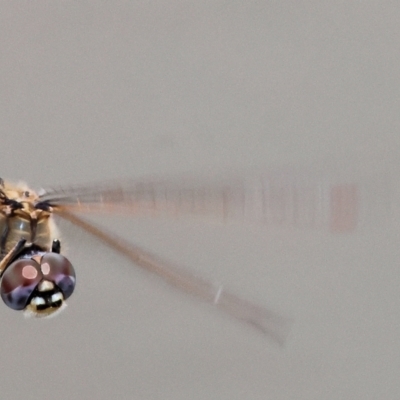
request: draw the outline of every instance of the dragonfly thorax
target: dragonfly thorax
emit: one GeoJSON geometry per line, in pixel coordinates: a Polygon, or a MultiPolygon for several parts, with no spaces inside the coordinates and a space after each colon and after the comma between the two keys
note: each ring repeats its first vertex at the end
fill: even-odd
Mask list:
{"type": "Polygon", "coordinates": [[[0,259],[6,255],[21,238],[25,239],[29,243],[34,244],[45,250],[50,250],[53,234],[53,224],[51,218],[51,207],[42,207],[35,192],[24,186],[20,187],[14,186],[3,185],[3,189],[0,192],[0,237],[1,255],[0,259]]]}

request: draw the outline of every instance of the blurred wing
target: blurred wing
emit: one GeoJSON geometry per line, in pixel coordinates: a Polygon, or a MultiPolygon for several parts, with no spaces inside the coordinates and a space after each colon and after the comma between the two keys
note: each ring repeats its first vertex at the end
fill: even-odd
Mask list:
{"type": "Polygon", "coordinates": [[[167,214],[176,215],[185,214],[204,215],[213,214],[222,216],[231,210],[240,211],[245,205],[247,188],[240,181],[227,183],[204,183],[191,180],[183,180],[179,181],[158,181],[136,182],[126,181],[76,187],[48,190],[40,197],[41,201],[45,201],[54,206],[66,207],[74,211],[94,211],[98,212],[117,211],[129,211],[135,214],[167,214]]]}
{"type": "Polygon", "coordinates": [[[267,224],[312,227],[331,226],[333,201],[345,206],[347,211],[343,218],[339,213],[343,210],[336,208],[336,223],[343,219],[351,229],[352,222],[351,215],[356,192],[355,185],[330,185],[320,180],[314,181],[282,174],[278,176],[262,176],[243,179],[219,180],[182,179],[178,181],[144,181],[140,182],[124,181],[46,190],[40,196],[40,200],[49,204],[53,207],[76,212],[120,212],[134,215],[153,216],[163,215],[177,217],[187,215],[209,217],[216,221],[247,221],[267,224]]]}
{"type": "Polygon", "coordinates": [[[118,252],[122,254],[139,267],[158,276],[172,286],[215,306],[219,309],[238,319],[247,323],[271,338],[280,345],[283,345],[290,330],[290,321],[263,307],[242,299],[226,290],[221,286],[216,286],[204,279],[196,276],[182,268],[162,260],[148,252],[130,243],[114,234],[109,234],[105,230],[66,210],[58,209],[56,214],[84,230],[103,242],[118,252]]]}

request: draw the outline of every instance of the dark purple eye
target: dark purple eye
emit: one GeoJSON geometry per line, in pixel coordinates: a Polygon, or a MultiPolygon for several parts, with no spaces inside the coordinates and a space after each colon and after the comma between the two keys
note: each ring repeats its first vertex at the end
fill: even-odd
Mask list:
{"type": "Polygon", "coordinates": [[[0,289],[0,295],[7,306],[15,310],[23,310],[27,305],[31,295],[43,277],[38,264],[34,260],[28,259],[22,259],[14,262],[6,269],[2,277],[0,289]]]}
{"type": "Polygon", "coordinates": [[[43,275],[43,279],[51,281],[55,283],[60,289],[65,299],[71,296],[75,287],[76,278],[74,269],[71,263],[65,257],[60,254],[54,253],[46,253],[41,260],[40,268],[43,275]]]}
{"type": "Polygon", "coordinates": [[[64,256],[54,253],[46,253],[40,260],[40,266],[34,259],[20,259],[12,263],[5,271],[2,277],[0,287],[0,293],[1,297],[7,306],[15,310],[22,310],[26,308],[32,299],[37,296],[44,298],[46,292],[50,299],[48,304],[45,302],[44,304],[54,306],[52,294],[61,292],[63,299],[67,299],[73,292],[75,285],[75,272],[70,262],[64,256]],[[53,282],[57,286],[50,290],[45,291],[37,285],[44,281],[53,282]]]}

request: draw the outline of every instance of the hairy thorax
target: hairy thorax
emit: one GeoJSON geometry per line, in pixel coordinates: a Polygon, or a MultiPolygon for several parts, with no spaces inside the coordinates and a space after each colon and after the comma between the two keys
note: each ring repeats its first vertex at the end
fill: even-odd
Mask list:
{"type": "Polygon", "coordinates": [[[46,251],[50,249],[51,245],[54,226],[52,219],[50,210],[44,210],[36,207],[38,200],[38,195],[24,184],[12,184],[4,182],[0,192],[0,200],[7,199],[1,202],[0,211],[0,236],[1,258],[3,258],[18,241],[22,238],[28,242],[35,245],[46,251]]]}

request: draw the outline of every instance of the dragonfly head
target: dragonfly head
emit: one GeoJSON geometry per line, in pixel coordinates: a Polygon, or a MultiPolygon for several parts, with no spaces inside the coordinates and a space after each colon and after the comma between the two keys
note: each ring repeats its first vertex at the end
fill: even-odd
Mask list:
{"type": "Polygon", "coordinates": [[[26,316],[43,317],[47,317],[56,313],[65,307],[65,300],[72,295],[75,285],[76,279],[74,269],[70,262],[63,255],[52,252],[48,252],[43,254],[20,258],[11,263],[4,271],[0,285],[0,293],[1,297],[7,306],[15,310],[24,310],[26,316]]]}

